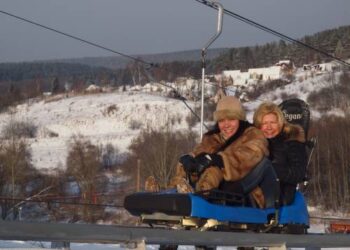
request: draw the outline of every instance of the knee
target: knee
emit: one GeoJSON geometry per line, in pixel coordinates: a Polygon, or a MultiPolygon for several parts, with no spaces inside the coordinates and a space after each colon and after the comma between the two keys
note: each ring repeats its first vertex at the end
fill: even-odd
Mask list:
{"type": "Polygon", "coordinates": [[[215,167],[209,167],[203,172],[198,181],[196,185],[196,190],[200,191],[207,190],[215,188],[218,188],[220,183],[223,179],[223,175],[221,170],[219,168],[215,167]]]}

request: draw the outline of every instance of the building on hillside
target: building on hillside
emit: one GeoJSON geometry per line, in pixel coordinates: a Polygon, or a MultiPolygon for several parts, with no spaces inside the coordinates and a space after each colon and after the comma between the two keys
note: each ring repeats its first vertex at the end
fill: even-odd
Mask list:
{"type": "Polygon", "coordinates": [[[294,63],[290,60],[281,60],[274,65],[276,66],[280,66],[283,70],[286,69],[291,68],[295,68],[294,63]]]}
{"type": "Polygon", "coordinates": [[[328,62],[330,63],[311,64],[304,64],[303,66],[303,70],[305,71],[309,71],[313,72],[317,74],[321,74],[327,72],[332,72],[335,66],[333,62],[328,62]]]}
{"type": "Polygon", "coordinates": [[[250,68],[247,72],[243,72],[239,70],[226,70],[222,72],[222,76],[224,81],[228,83],[228,84],[232,82],[232,85],[244,87],[257,82],[261,80],[264,81],[269,81],[283,78],[294,73],[295,71],[295,67],[293,63],[289,60],[282,60],[277,63],[273,66],[265,68],[250,68]]]}
{"type": "Polygon", "coordinates": [[[257,68],[249,69],[248,72],[250,76],[251,79],[258,80],[268,81],[269,80],[274,80],[278,79],[282,77],[282,67],[280,66],[270,66],[272,67],[264,68],[257,68]]]}
{"type": "Polygon", "coordinates": [[[247,72],[242,72],[239,70],[226,70],[222,72],[222,76],[223,80],[229,83],[232,83],[232,85],[239,86],[245,86],[249,83],[250,77],[249,73],[247,72]]]}
{"type": "Polygon", "coordinates": [[[296,72],[296,68],[294,64],[291,60],[280,60],[279,62],[275,64],[275,66],[279,66],[281,67],[282,75],[285,76],[291,75],[295,73],[296,72]]]}

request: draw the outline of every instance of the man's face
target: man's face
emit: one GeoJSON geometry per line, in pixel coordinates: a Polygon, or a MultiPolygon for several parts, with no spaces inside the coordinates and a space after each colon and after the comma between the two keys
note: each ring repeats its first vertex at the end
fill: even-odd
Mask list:
{"type": "Polygon", "coordinates": [[[261,126],[261,128],[260,128],[266,138],[273,138],[279,134],[281,129],[280,124],[279,126],[278,120],[276,115],[272,113],[270,113],[263,116],[261,126]]]}
{"type": "Polygon", "coordinates": [[[218,125],[221,133],[226,139],[234,135],[237,131],[239,127],[239,120],[237,119],[223,119],[218,122],[218,125]]]}

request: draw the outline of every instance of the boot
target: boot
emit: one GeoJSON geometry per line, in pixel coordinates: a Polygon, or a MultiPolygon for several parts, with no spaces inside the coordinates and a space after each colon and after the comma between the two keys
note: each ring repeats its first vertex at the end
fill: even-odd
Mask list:
{"type": "Polygon", "coordinates": [[[193,193],[194,191],[192,187],[189,183],[185,178],[181,178],[179,182],[177,183],[176,188],[178,193],[193,193]]]}
{"type": "Polygon", "coordinates": [[[160,186],[158,182],[155,178],[154,176],[151,176],[147,177],[147,178],[145,182],[145,191],[148,192],[159,192],[160,190],[160,186]]]}

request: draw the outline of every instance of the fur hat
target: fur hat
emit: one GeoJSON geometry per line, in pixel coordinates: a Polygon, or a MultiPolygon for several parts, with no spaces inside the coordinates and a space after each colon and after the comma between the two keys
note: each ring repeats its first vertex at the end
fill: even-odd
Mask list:
{"type": "Polygon", "coordinates": [[[246,120],[246,116],[242,106],[240,102],[236,97],[232,96],[224,96],[217,104],[216,110],[213,115],[214,115],[214,119],[215,121],[219,121],[225,119],[231,119],[246,120]]]}

